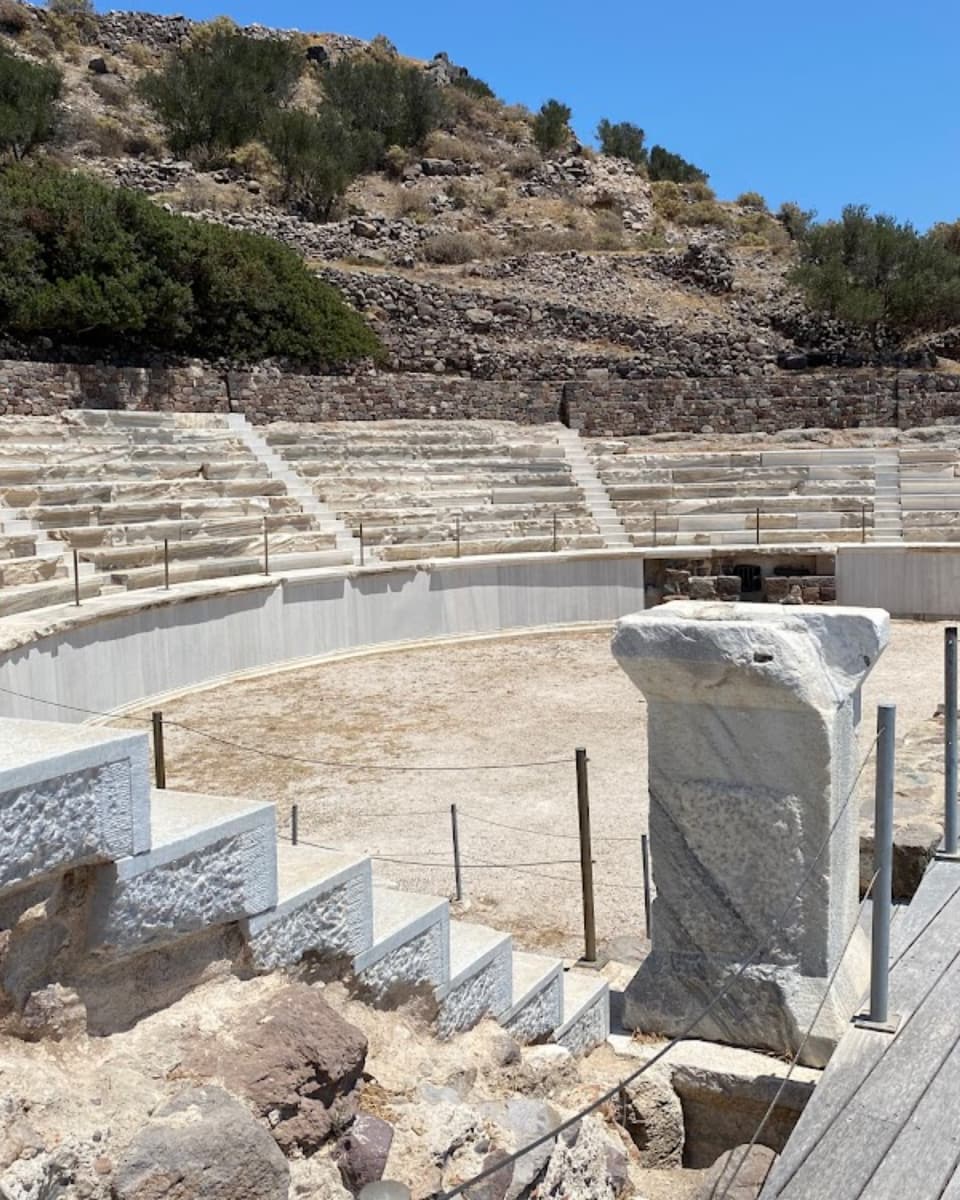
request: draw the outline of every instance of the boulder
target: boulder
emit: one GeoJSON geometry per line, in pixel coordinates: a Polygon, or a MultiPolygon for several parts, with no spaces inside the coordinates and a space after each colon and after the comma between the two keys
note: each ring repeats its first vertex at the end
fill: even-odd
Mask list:
{"type": "Polygon", "coordinates": [[[609,1144],[599,1118],[587,1116],[581,1124],[575,1142],[569,1144],[563,1139],[559,1140],[550,1157],[539,1193],[554,1200],[614,1200],[618,1190],[608,1165],[609,1144]]]}
{"type": "Polygon", "coordinates": [[[389,1123],[371,1114],[360,1113],[347,1132],[343,1134],[338,1142],[335,1155],[344,1184],[353,1194],[358,1194],[363,1187],[382,1178],[393,1140],[393,1128],[389,1123]]]}
{"type": "Polygon", "coordinates": [[[97,56],[90,59],[88,63],[88,70],[94,74],[99,75],[105,75],[109,73],[109,66],[106,60],[101,56],[97,56]]]}
{"type": "Polygon", "coordinates": [[[681,1166],[685,1134],[683,1110],[679,1097],[665,1076],[654,1071],[643,1074],[624,1089],[623,1125],[640,1153],[643,1166],[647,1168],[677,1167],[681,1166]]]}
{"type": "Polygon", "coordinates": [[[204,1047],[188,1065],[191,1074],[218,1078],[232,1092],[247,1099],[257,1113],[269,1123],[275,1139],[284,1150],[312,1154],[337,1131],[346,1127],[357,1112],[358,1086],[365,1062],[367,1043],[363,1033],[340,1017],[325,1001],[319,989],[295,982],[252,1007],[226,1039],[218,1038],[215,1044],[204,1047]]]}
{"type": "Polygon", "coordinates": [[[748,1146],[744,1144],[722,1155],[707,1172],[695,1200],[715,1200],[722,1195],[727,1200],[757,1200],[769,1173],[778,1156],[768,1147],[761,1145],[748,1146]]]}
{"type": "Polygon", "coordinates": [[[283,1154],[270,1136],[236,1099],[217,1087],[205,1087],[188,1090],[157,1111],[126,1148],[119,1161],[111,1186],[116,1200],[262,1200],[288,1200],[289,1170],[283,1154]]]}

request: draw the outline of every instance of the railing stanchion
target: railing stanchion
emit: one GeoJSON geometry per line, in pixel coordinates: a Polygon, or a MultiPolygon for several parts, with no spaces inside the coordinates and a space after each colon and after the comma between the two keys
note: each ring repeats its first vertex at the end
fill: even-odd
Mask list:
{"type": "Polygon", "coordinates": [[[267,517],[263,518],[263,546],[264,568],[264,575],[270,576],[269,550],[269,539],[267,517]]]}
{"type": "Polygon", "coordinates": [[[454,802],[450,807],[455,880],[456,901],[463,901],[463,887],[457,807],[454,802]]]}
{"type": "Polygon", "coordinates": [[[294,803],[291,807],[291,845],[298,845],[299,823],[299,817],[298,804],[294,803]]]}
{"type": "Polygon", "coordinates": [[[558,548],[558,520],[556,512],[553,512],[553,519],[552,549],[555,554],[558,548]]]}
{"type": "Polygon", "coordinates": [[[75,547],[72,552],[73,562],[74,588],[74,603],[78,608],[81,604],[81,597],[79,571],[79,560],[78,551],[75,547]]]}
{"type": "Polygon", "coordinates": [[[657,510],[653,509],[652,543],[655,548],[658,543],[658,523],[657,510]]]}
{"type": "Polygon", "coordinates": [[[587,756],[585,748],[577,748],[575,754],[577,786],[578,814],[585,945],[584,962],[591,963],[597,962],[597,954],[592,850],[587,765],[587,756]]]}
{"type": "Polygon", "coordinates": [[[360,520],[359,525],[360,561],[362,567],[365,563],[365,550],[364,539],[363,522],[360,520]]]}
{"type": "Polygon", "coordinates": [[[889,969],[892,898],[893,824],[896,706],[887,703],[878,705],[875,800],[874,855],[875,876],[872,897],[871,960],[870,1002],[868,1018],[871,1023],[885,1025],[889,1019],[889,969]]]}
{"type": "Polygon", "coordinates": [[[861,543],[866,543],[866,505],[861,505],[861,543]]]}
{"type": "Polygon", "coordinates": [[[957,739],[958,713],[958,631],[956,625],[945,628],[945,673],[944,724],[944,853],[956,856],[958,847],[957,803],[958,799],[958,762],[957,739]]]}
{"type": "Polygon", "coordinates": [[[164,537],[163,544],[164,580],[164,589],[169,591],[170,583],[169,544],[169,540],[164,537]]]}
{"type": "Polygon", "coordinates": [[[166,789],[164,734],[162,711],[153,711],[152,716],[152,721],[155,786],[159,789],[166,789]]]}
{"type": "Polygon", "coordinates": [[[651,890],[650,867],[649,840],[648,834],[644,833],[641,837],[641,847],[643,878],[644,911],[645,921],[645,936],[649,940],[651,936],[651,890]]]}
{"type": "Polygon", "coordinates": [[[756,509],[755,518],[755,533],[756,545],[760,546],[761,540],[761,530],[760,517],[761,515],[759,505],[756,509]]]}
{"type": "Polygon", "coordinates": [[[459,513],[455,518],[456,557],[461,558],[461,525],[459,513]]]}

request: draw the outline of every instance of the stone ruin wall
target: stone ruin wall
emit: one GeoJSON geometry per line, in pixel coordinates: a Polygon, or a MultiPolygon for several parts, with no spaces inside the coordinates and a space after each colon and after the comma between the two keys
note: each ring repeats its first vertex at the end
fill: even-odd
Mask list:
{"type": "Polygon", "coordinates": [[[70,407],[120,408],[129,410],[243,412],[252,422],[329,420],[438,419],[498,419],[530,424],[549,423],[561,417],[589,436],[624,436],[675,431],[712,433],[769,432],[800,427],[842,428],[879,426],[911,428],[960,417],[960,375],[886,371],[822,374],[786,374],[762,378],[731,376],[710,379],[586,380],[567,382],[493,381],[434,375],[376,373],[338,376],[284,374],[274,371],[225,371],[201,364],[179,367],[135,367],[0,360],[0,414],[49,415],[70,407]]]}

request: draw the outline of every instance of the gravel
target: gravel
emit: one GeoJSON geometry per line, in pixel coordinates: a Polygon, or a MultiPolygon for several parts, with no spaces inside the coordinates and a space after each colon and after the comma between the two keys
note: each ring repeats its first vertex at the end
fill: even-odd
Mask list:
{"type": "MultiPolygon", "coordinates": [[[[359,655],[223,684],[164,703],[165,721],[181,721],[253,748],[239,751],[167,725],[167,779],[171,788],[258,797],[278,803],[281,827],[288,828],[290,805],[298,802],[301,839],[380,856],[374,874],[406,889],[448,896],[453,886],[449,805],[458,805],[469,917],[513,932],[518,945],[575,957],[582,952],[574,749],[588,748],[599,941],[643,932],[639,835],[646,829],[646,741],[643,700],[609,656],[610,628],[596,630],[471,640],[359,655]],[[488,770],[492,764],[543,764],[488,770]]],[[[899,735],[934,713],[942,683],[942,623],[895,622],[891,644],[864,687],[864,743],[873,730],[875,705],[883,698],[897,702],[899,735]]]]}

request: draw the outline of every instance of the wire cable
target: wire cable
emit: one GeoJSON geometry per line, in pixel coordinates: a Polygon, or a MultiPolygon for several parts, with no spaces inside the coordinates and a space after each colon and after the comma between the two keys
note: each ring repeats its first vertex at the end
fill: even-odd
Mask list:
{"type": "MultiPolygon", "coordinates": [[[[567,834],[546,830],[538,830],[505,823],[479,816],[466,810],[458,808],[458,815],[476,822],[510,831],[522,833],[537,837],[544,837],[567,840],[579,841],[579,834],[567,834]]],[[[591,840],[597,842],[640,843],[642,839],[638,836],[608,836],[592,834],[591,840]]]]}
{"type": "Polygon", "coordinates": [[[753,965],[774,945],[787,917],[813,876],[855,794],[861,775],[880,736],[878,732],[871,742],[846,797],[819,848],[786,906],[772,923],[769,942],[759,943],[751,954],[705,1006],[673,1037],[638,1068],[602,1094],[574,1115],[562,1122],[552,1130],[534,1139],[530,1143],[451,1189],[435,1194],[434,1200],[452,1200],[481,1181],[511,1165],[535,1149],[555,1139],[618,1095],[620,1091],[649,1070],[692,1032],[720,1003],[753,965]]]}
{"type": "MultiPolygon", "coordinates": [[[[368,770],[386,772],[464,772],[527,769],[561,765],[569,766],[569,757],[510,763],[464,764],[385,764],[355,761],[349,762],[314,759],[282,752],[269,750],[228,739],[218,734],[173,720],[164,719],[164,728],[179,730],[244,753],[328,769],[351,770],[368,770]]],[[[36,697],[0,686],[0,693],[86,715],[115,720],[124,720],[150,724],[150,718],[133,715],[105,713],[36,697]]]]}

